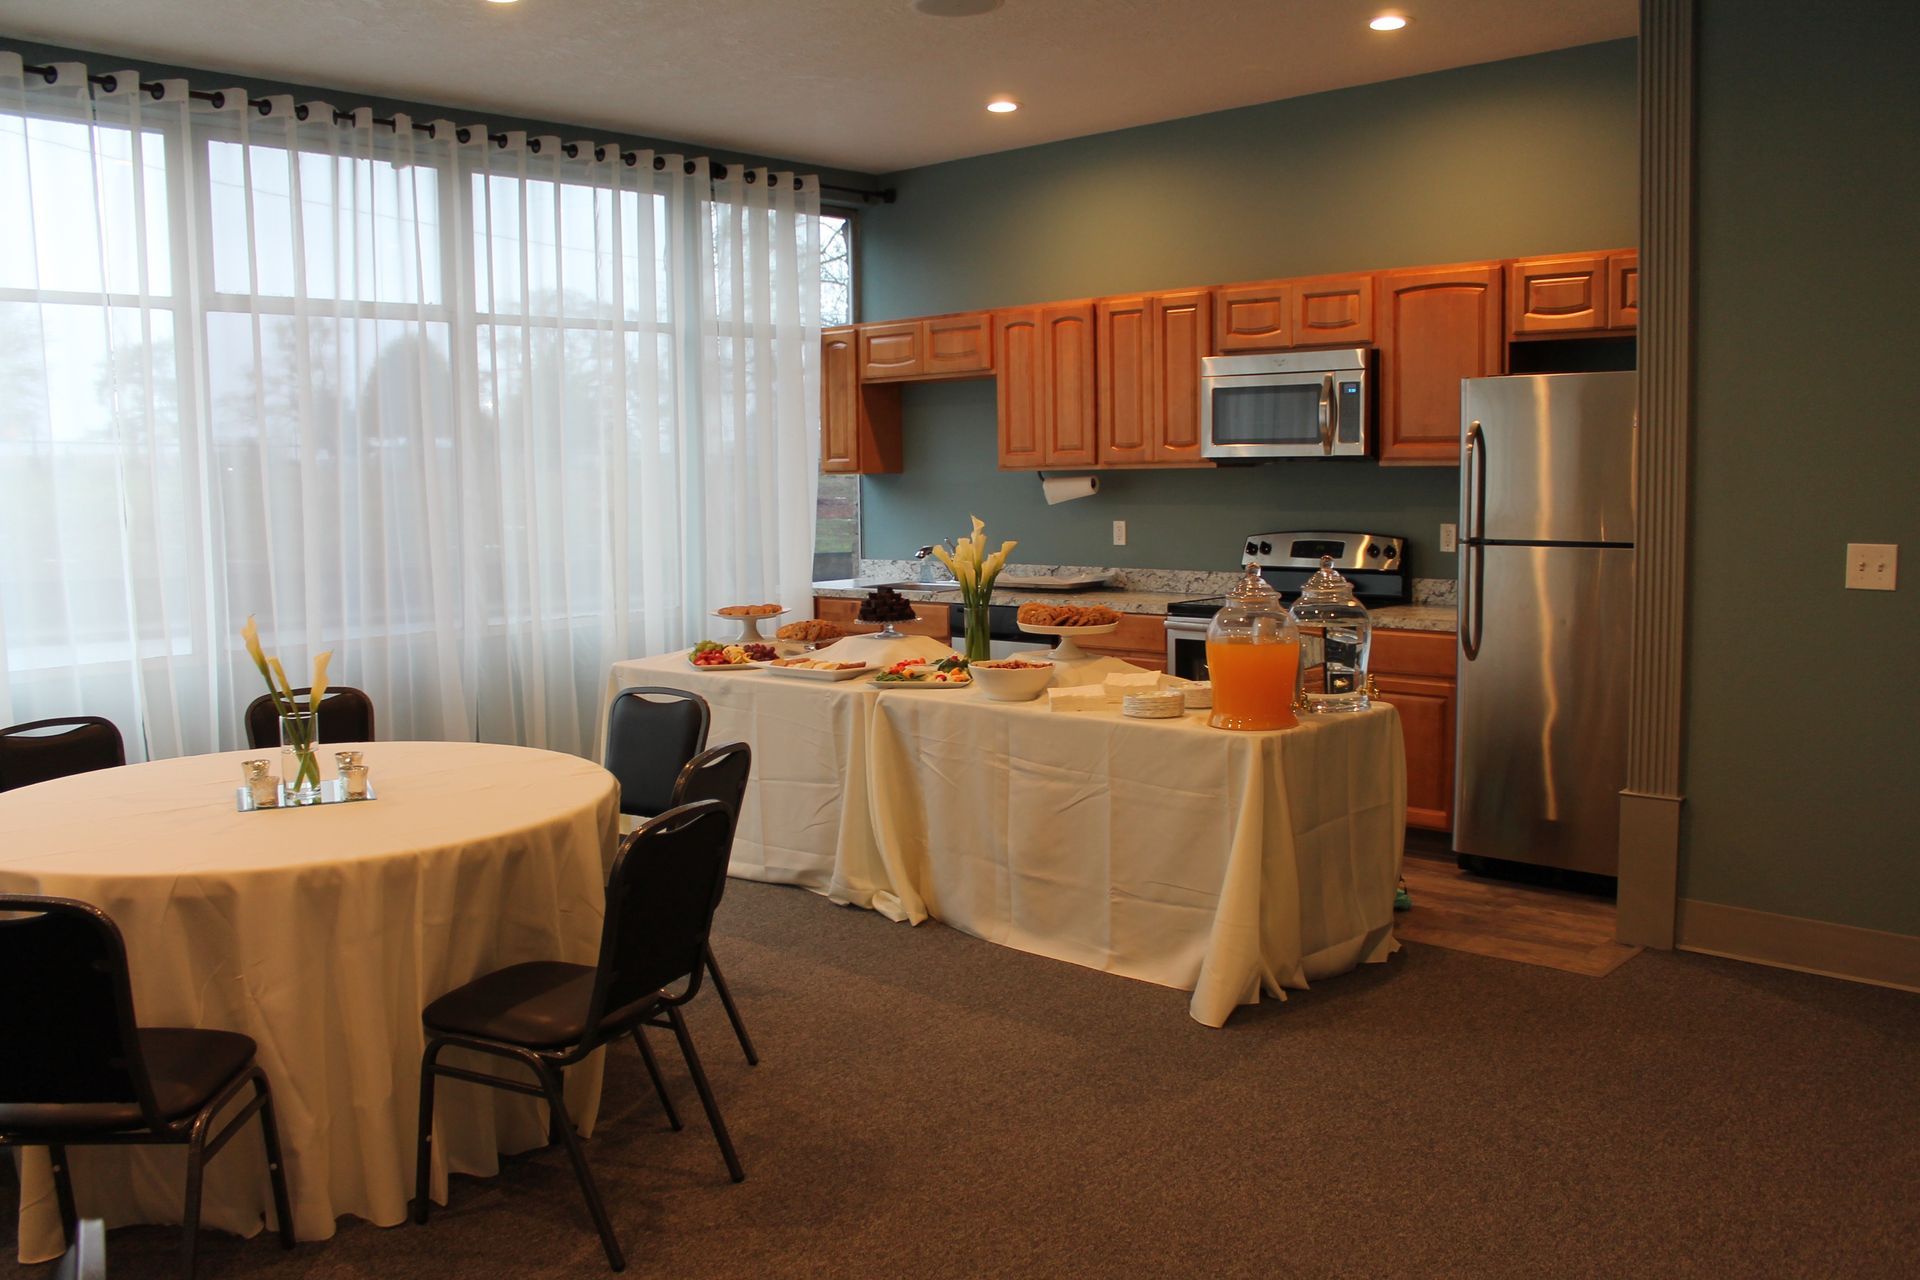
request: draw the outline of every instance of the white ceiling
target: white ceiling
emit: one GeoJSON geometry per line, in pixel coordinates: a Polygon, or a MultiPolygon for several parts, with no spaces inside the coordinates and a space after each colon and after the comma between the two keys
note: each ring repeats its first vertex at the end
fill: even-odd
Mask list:
{"type": "Polygon", "coordinates": [[[471,0],[0,0],[0,27],[9,36],[178,64],[598,128],[874,173],[1634,34],[1638,0],[1061,0],[1008,0],[996,11],[970,18],[927,17],[902,0],[471,0]],[[1383,36],[1366,29],[1366,18],[1391,9],[1411,18],[1406,30],[1383,36]],[[989,115],[983,103],[1001,93],[1025,104],[1012,116],[989,115]]]}

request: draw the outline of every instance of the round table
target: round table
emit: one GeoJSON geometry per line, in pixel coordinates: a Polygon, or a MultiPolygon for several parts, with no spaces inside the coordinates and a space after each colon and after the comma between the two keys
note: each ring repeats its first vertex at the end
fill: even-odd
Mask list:
{"type": "MultiPolygon", "coordinates": [[[[322,744],[323,776],[332,777],[335,746],[362,748],[377,799],[289,811],[237,812],[243,760],[269,753],[246,751],[160,761],[82,774],[0,794],[0,891],[71,897],[102,907],[124,934],[139,1023],[235,1030],[253,1037],[276,1100],[299,1239],[328,1238],[342,1213],[390,1226],[405,1219],[412,1185],[422,1008],[435,997],[493,968],[538,958],[593,963],[601,929],[604,875],[618,840],[618,782],[601,767],[574,756],[487,743],[322,744]]],[[[120,1223],[180,1221],[184,1178],[179,1151],[163,1148],[70,1148],[80,1215],[120,1223]]],[[[546,1133],[538,1103],[496,1091],[457,1087],[439,1090],[435,1190],[443,1197],[446,1171],[493,1174],[500,1152],[540,1146],[546,1133]]],[[[207,1168],[203,1225],[249,1234],[261,1229],[271,1201],[258,1129],[250,1123],[207,1168]]],[[[44,1151],[23,1152],[19,1247],[22,1262],[54,1257],[64,1247],[44,1151]]],[[[569,1073],[569,1100],[584,1127],[597,1103],[598,1061],[569,1073]]]]}

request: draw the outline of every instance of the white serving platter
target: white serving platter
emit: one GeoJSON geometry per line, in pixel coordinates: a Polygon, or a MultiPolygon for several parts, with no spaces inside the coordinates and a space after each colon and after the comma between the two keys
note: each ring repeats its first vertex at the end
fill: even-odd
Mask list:
{"type": "Polygon", "coordinates": [[[733,639],[732,643],[766,642],[772,637],[762,634],[759,630],[759,623],[771,623],[787,614],[790,610],[782,609],[777,613],[750,615],[726,614],[715,611],[710,615],[716,618],[741,625],[741,634],[733,639]]]}
{"type": "Polygon", "coordinates": [[[763,669],[771,666],[771,661],[751,661],[744,663],[716,664],[697,664],[693,662],[689,653],[686,664],[692,669],[704,672],[737,672],[763,669]]]}
{"type": "Polygon", "coordinates": [[[1075,638],[1089,638],[1113,633],[1122,624],[1117,620],[1111,623],[1085,626],[1050,626],[1018,622],[1019,629],[1029,634],[1057,636],[1061,638],[1059,645],[1050,652],[1049,660],[1057,664],[1085,661],[1095,657],[1078,648],[1075,638]]]}
{"type": "Polygon", "coordinates": [[[1110,575],[1098,574],[1083,574],[1059,576],[1027,576],[1002,573],[996,580],[995,586],[1012,589],[1034,591],[1074,591],[1091,589],[1110,585],[1110,575]]]}
{"type": "Polygon", "coordinates": [[[869,664],[839,670],[790,666],[784,666],[777,663],[766,664],[766,668],[771,674],[795,678],[822,681],[843,681],[858,678],[872,673],[875,669],[869,664]]]}

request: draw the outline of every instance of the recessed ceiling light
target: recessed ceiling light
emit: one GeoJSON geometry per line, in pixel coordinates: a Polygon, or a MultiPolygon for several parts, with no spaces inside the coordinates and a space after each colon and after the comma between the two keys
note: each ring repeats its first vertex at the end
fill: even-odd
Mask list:
{"type": "Polygon", "coordinates": [[[1004,0],[911,0],[912,7],[923,14],[939,17],[969,17],[987,13],[1000,7],[1004,0]]]}
{"type": "Polygon", "coordinates": [[[491,3],[498,4],[508,4],[515,3],[517,0],[490,0],[491,3]]]}
{"type": "Polygon", "coordinates": [[[986,109],[990,112],[998,114],[1007,114],[1019,110],[1020,105],[1017,101],[1007,98],[996,98],[986,103],[986,109]]]}
{"type": "Polygon", "coordinates": [[[1374,31],[1384,32],[1400,30],[1407,25],[1407,17],[1395,14],[1383,14],[1372,19],[1368,25],[1374,31]]]}

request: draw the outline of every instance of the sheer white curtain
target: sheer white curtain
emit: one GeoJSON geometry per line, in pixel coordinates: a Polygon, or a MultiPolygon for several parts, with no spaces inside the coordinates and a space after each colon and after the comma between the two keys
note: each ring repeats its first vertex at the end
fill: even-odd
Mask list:
{"type": "Polygon", "coordinates": [[[136,759],[241,746],[240,712],[259,689],[236,637],[248,613],[292,672],[334,648],[333,681],[366,688],[378,706],[381,737],[475,737],[576,751],[589,749],[608,663],[686,642],[704,631],[709,608],[739,600],[808,598],[818,424],[818,191],[815,179],[737,169],[713,182],[703,161],[509,135],[504,145],[441,120],[428,132],[278,98],[259,111],[235,90],[216,108],[169,81],[158,101],[121,72],[111,93],[88,87],[85,67],[63,64],[53,85],[0,57],[0,376],[0,723],[83,712],[114,718],[136,759]]]}

